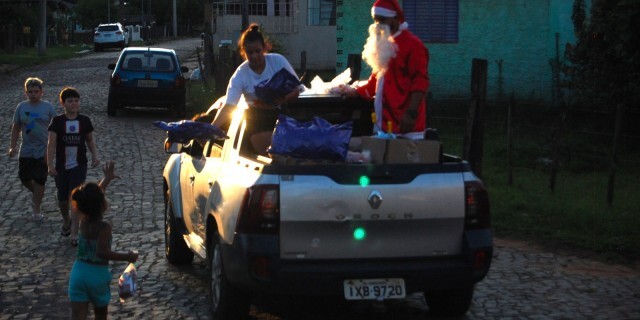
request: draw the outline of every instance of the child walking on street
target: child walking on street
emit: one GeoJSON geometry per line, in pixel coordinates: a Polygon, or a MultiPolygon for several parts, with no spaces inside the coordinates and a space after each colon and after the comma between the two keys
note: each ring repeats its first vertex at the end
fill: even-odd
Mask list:
{"type": "Polygon", "coordinates": [[[43,93],[43,82],[40,78],[30,77],[24,83],[24,92],[28,99],[18,104],[15,111],[12,122],[10,146],[8,153],[9,157],[13,157],[18,152],[17,145],[18,137],[22,134],[22,141],[19,151],[19,166],[18,175],[23,185],[31,192],[32,218],[37,221],[45,217],[41,212],[41,206],[47,178],[47,166],[45,158],[45,153],[47,146],[47,128],[51,120],[56,114],[53,105],[47,101],[41,100],[43,93]]]}
{"type": "Polygon", "coordinates": [[[77,245],[76,237],[78,228],[77,214],[72,211],[69,215],[69,195],[73,189],[85,182],[87,173],[87,165],[88,161],[86,153],[87,147],[92,155],[92,169],[100,164],[93,134],[94,128],[89,117],[79,113],[80,105],[80,94],[75,88],[65,87],[60,93],[59,98],[65,113],[53,118],[48,128],[47,165],[49,175],[55,177],[58,203],[63,220],[61,231],[62,236],[71,236],[71,242],[73,246],[77,245]]]}
{"type": "Polygon", "coordinates": [[[104,178],[97,184],[93,182],[82,184],[73,190],[71,194],[71,204],[73,208],[79,215],[80,220],[78,238],[78,248],[76,258],[70,274],[69,287],[68,292],[72,310],[72,319],[87,319],[89,303],[93,304],[95,319],[107,319],[108,307],[111,297],[110,285],[112,277],[108,267],[109,261],[127,261],[133,263],[137,262],[138,252],[119,253],[112,251],[112,224],[103,221],[103,216],[108,206],[105,196],[105,191],[110,182],[117,177],[114,172],[114,163],[110,160],[103,166],[104,178]]]}

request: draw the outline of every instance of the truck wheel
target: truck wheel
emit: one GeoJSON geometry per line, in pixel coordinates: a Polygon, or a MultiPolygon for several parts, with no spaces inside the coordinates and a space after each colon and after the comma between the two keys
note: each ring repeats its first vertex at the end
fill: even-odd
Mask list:
{"type": "Polygon", "coordinates": [[[468,311],[472,301],[474,286],[457,290],[438,292],[425,292],[425,297],[429,310],[429,316],[457,317],[462,316],[468,311]]]}
{"type": "Polygon", "coordinates": [[[212,313],[213,319],[220,320],[247,319],[250,308],[250,296],[246,293],[242,291],[230,284],[227,278],[222,261],[222,256],[220,248],[220,243],[219,236],[216,232],[210,239],[208,259],[209,257],[210,281],[210,293],[212,313]]]}
{"type": "Polygon", "coordinates": [[[181,234],[178,231],[176,220],[170,199],[165,205],[165,255],[168,261],[173,264],[188,264],[192,262],[194,255],[194,253],[190,250],[181,234]]]}

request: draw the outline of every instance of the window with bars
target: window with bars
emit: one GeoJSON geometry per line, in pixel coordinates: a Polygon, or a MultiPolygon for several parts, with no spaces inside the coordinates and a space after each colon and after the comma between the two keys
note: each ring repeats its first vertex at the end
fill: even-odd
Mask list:
{"type": "MultiPolygon", "coordinates": [[[[247,7],[248,13],[252,22],[258,23],[265,31],[273,33],[288,33],[297,31],[298,18],[296,14],[298,11],[298,0],[247,0],[247,7]]],[[[231,16],[237,16],[242,15],[242,0],[228,0],[224,1],[219,0],[212,2],[215,15],[221,17],[226,15],[231,16]]],[[[222,27],[225,22],[222,18],[216,21],[218,27],[222,27]]]]}
{"type": "Polygon", "coordinates": [[[308,25],[315,26],[336,26],[336,0],[308,0],[308,25]]]}
{"type": "Polygon", "coordinates": [[[293,9],[293,5],[291,0],[274,0],[274,16],[291,16],[291,15],[293,9]]]}
{"type": "Polygon", "coordinates": [[[424,42],[433,43],[458,43],[459,0],[404,0],[402,3],[405,19],[409,25],[409,29],[424,42]]]}
{"type": "MultiPolygon", "coordinates": [[[[214,11],[219,15],[242,15],[242,0],[228,0],[226,1],[219,1],[213,2],[214,11]]],[[[268,11],[267,10],[267,0],[248,0],[247,5],[248,15],[266,16],[268,11]]]]}

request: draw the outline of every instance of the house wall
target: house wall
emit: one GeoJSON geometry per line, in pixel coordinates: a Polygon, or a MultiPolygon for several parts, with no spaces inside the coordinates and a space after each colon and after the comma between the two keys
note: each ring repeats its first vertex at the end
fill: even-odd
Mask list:
{"type": "MultiPolygon", "coordinates": [[[[429,71],[431,83],[430,91],[434,98],[467,97],[470,92],[471,61],[474,57],[488,60],[487,99],[496,99],[498,95],[507,96],[513,92],[517,97],[528,100],[549,101],[551,97],[552,73],[549,59],[555,59],[557,51],[562,58],[565,43],[574,41],[571,17],[573,1],[565,0],[460,0],[459,9],[459,42],[454,44],[425,43],[430,53],[429,71]],[[558,36],[558,51],[556,45],[556,32],[558,36]],[[500,72],[499,60],[503,68],[500,72]],[[498,81],[501,75],[503,84],[498,81]]],[[[337,56],[336,71],[340,72],[346,68],[348,53],[361,53],[367,34],[367,28],[371,23],[370,8],[373,1],[356,0],[344,1],[339,10],[343,14],[338,19],[338,28],[337,32],[338,48],[343,54],[337,56]]],[[[361,74],[361,79],[368,77],[368,70],[361,74]]]]}
{"type": "MultiPolygon", "coordinates": [[[[301,52],[306,50],[306,69],[331,70],[335,68],[336,54],[336,26],[307,26],[307,11],[308,5],[307,0],[294,0],[294,10],[297,14],[293,17],[249,16],[249,23],[255,22],[262,25],[265,33],[277,40],[284,48],[284,55],[295,69],[299,70],[301,66],[301,52]]],[[[218,15],[214,14],[216,27],[213,36],[214,49],[221,45],[221,40],[231,40],[234,50],[237,46],[237,42],[241,34],[241,15],[218,15]]]]}
{"type": "MultiPolygon", "coordinates": [[[[349,54],[361,54],[368,34],[368,27],[373,21],[371,15],[371,6],[374,1],[364,0],[354,0],[352,1],[342,1],[342,5],[338,5],[337,10],[338,15],[336,24],[337,29],[336,33],[337,37],[337,59],[335,67],[337,75],[346,69],[349,54]]],[[[366,65],[363,61],[362,65],[363,69],[361,73],[361,78],[367,78],[370,72],[366,65]]]]}

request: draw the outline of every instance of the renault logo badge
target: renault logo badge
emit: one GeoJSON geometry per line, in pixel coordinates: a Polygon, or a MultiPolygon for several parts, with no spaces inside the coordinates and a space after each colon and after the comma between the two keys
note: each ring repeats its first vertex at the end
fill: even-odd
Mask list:
{"type": "Polygon", "coordinates": [[[370,205],[372,209],[378,209],[381,204],[383,199],[382,198],[381,194],[377,191],[373,190],[375,191],[372,191],[367,200],[370,205]]]}

